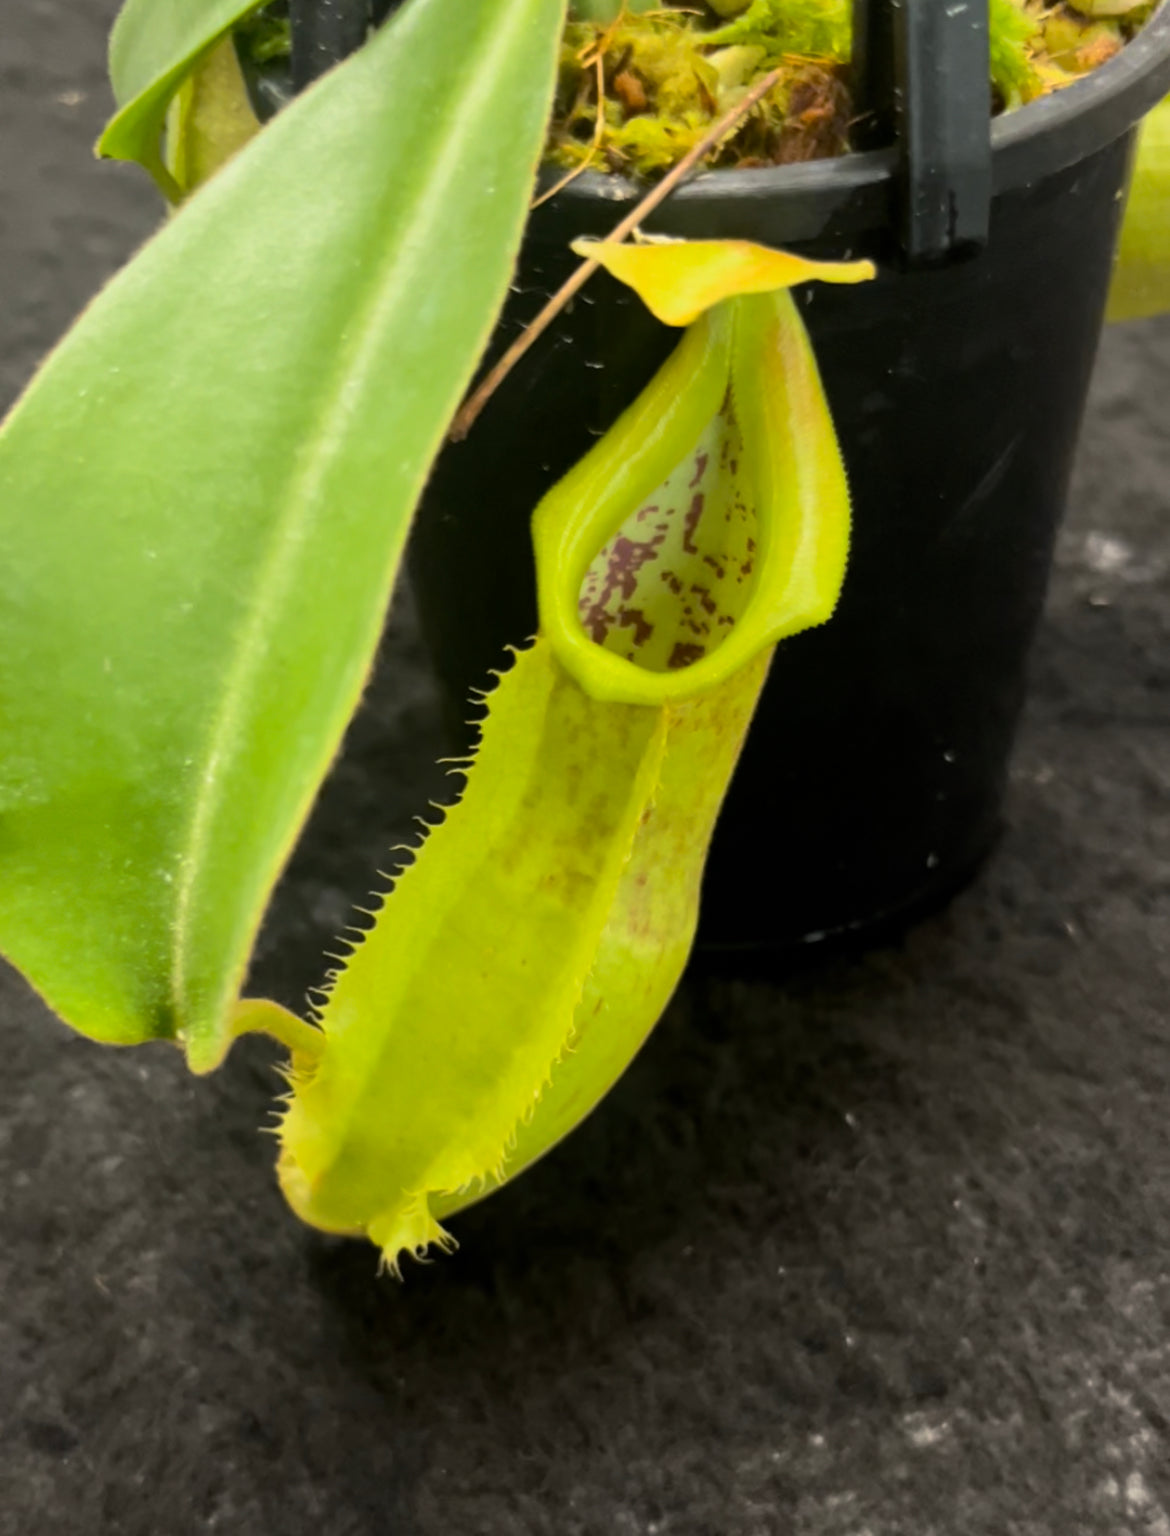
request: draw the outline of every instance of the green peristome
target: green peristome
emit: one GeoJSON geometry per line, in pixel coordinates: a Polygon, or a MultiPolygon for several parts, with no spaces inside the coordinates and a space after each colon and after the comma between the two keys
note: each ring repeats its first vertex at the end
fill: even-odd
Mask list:
{"type": "Polygon", "coordinates": [[[87,310],[0,429],[0,696],[0,947],[69,1024],[97,1040],[125,1045],[156,1037],[181,1040],[194,1070],[213,1068],[230,1042],[233,1010],[266,901],[352,715],[374,654],[416,499],[507,289],[526,213],[552,91],[562,0],[413,0],[367,46],[287,109],[172,219],[87,310]]]}
{"type": "Polygon", "coordinates": [[[126,0],[111,33],[109,56],[110,79],[118,109],[98,141],[97,152],[104,157],[139,162],[152,176],[167,197],[176,202],[185,190],[162,160],[161,133],[173,97],[200,60],[238,22],[257,9],[265,0],[126,0]]]}
{"type": "Polygon", "coordinates": [[[828,617],[842,582],[848,538],[848,497],[840,456],[808,342],[791,298],[785,293],[728,301],[697,322],[642,396],[537,510],[543,632],[498,683],[463,797],[433,832],[329,987],[318,1020],[324,1038],[317,1061],[301,1060],[282,1128],[281,1185],[303,1219],[328,1230],[367,1234],[394,1268],[402,1254],[450,1243],[439,1219],[502,1183],[564,1136],[602,1097],[635,1054],[674,990],[692,944],[705,851],[777,638],[828,617]],[[548,594],[567,582],[576,594],[573,618],[549,613],[548,594]]]}
{"type": "MultiPolygon", "coordinates": [[[[837,443],[824,407],[815,361],[786,295],[772,293],[724,301],[693,324],[660,374],[657,389],[645,392],[607,434],[608,455],[588,454],[540,504],[533,525],[542,624],[562,663],[596,699],[656,705],[726,681],[762,648],[829,618],[836,600],[847,555],[848,518],[835,519],[819,509],[837,506],[837,443]],[[720,605],[710,622],[723,624],[721,636],[691,632],[682,597],[677,639],[664,647],[659,632],[647,649],[621,643],[638,629],[629,621],[605,646],[581,624],[580,602],[590,600],[585,578],[600,546],[622,522],[623,510],[641,507],[679,461],[679,442],[695,444],[729,389],[735,415],[728,464],[741,463],[754,507],[768,508],[770,515],[754,514],[750,591],[720,580],[703,597],[720,605]],[[685,664],[671,659],[675,643],[684,648],[685,664]]],[[[695,492],[707,493],[703,478],[721,470],[702,443],[694,450],[704,467],[691,486],[676,485],[676,494],[691,504],[695,492]]],[[[705,549],[699,557],[709,583],[723,553],[705,549]]],[[[674,536],[688,556],[684,532],[674,536]]]]}
{"type": "Polygon", "coordinates": [[[1121,233],[1118,255],[1108,302],[1107,320],[1116,321],[1142,318],[1170,310],[1170,97],[1151,112],[1141,127],[1134,171],[1121,233]]]}

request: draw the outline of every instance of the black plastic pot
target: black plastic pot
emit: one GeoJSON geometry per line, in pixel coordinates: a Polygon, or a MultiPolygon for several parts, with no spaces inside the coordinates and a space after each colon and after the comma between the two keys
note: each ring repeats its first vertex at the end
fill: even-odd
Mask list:
{"type": "MultiPolygon", "coordinates": [[[[721,821],[708,867],[700,942],[715,949],[781,949],[901,922],[941,902],[972,872],[995,839],[1030,644],[1041,608],[1102,318],[1137,121],[1170,87],[1170,12],[1163,12],[1110,64],[1065,91],[992,123],[990,227],[985,249],[972,259],[915,270],[900,257],[899,149],[785,168],[707,174],[680,189],[648,226],[674,236],[739,236],[828,256],[875,255],[881,276],[866,288],[811,287],[801,296],[849,468],[855,503],[855,538],[842,602],[831,624],[782,644],[721,821]]],[[[437,465],[416,525],[409,562],[423,622],[455,723],[473,714],[466,702],[509,643],[524,641],[536,625],[528,520],[536,501],[647,382],[677,339],[619,285],[601,273],[493,397],[467,441],[447,447],[437,465]]],[[[609,230],[638,189],[587,175],[535,213],[497,343],[501,349],[573,267],[568,239],[609,230]]]]}

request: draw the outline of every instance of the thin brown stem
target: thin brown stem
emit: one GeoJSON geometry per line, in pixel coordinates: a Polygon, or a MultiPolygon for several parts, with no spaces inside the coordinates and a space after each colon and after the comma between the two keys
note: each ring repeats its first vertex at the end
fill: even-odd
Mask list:
{"type": "MultiPolygon", "coordinates": [[[[452,441],[463,441],[488,400],[519,361],[600,265],[595,257],[583,261],[516,339],[463,404],[453,421],[449,435],[452,441]]],[[[782,70],[778,68],[764,77],[693,147],[604,239],[603,244],[620,243],[635,230],[644,219],[661,204],[698,163],[720,142],[781,78],[782,70]]]]}
{"type": "Polygon", "coordinates": [[[605,128],[605,99],[603,54],[599,52],[594,61],[596,81],[597,106],[593,139],[585,158],[530,204],[530,211],[534,210],[555,196],[591,166],[601,146],[605,128]]]}

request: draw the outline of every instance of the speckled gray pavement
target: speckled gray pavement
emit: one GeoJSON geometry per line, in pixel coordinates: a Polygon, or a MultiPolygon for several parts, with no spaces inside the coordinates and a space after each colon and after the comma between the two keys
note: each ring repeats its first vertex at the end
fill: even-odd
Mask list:
{"type": "MultiPolygon", "coordinates": [[[[1170,325],[1153,323],[1107,337],[1014,771],[1006,839],[977,883],[901,945],[776,984],[696,977],[686,984],[652,1043],[602,1110],[555,1157],[458,1225],[461,1252],[394,1283],[378,1279],[370,1249],[308,1234],[282,1208],[261,1123],[274,1086],[271,1052],[254,1041],[211,1080],[191,1081],[173,1051],[107,1052],[69,1035],[8,972],[0,982],[0,1536],[383,1536],[1170,1536],[1170,434],[1170,325]]],[[[0,395],[9,400],[50,342],[158,217],[152,191],[136,174],[88,158],[106,104],[101,49],[115,0],[4,0],[0,23],[0,395]]],[[[375,688],[274,911],[258,962],[261,983],[295,1000],[349,901],[434,788],[435,702],[405,613],[388,640],[396,683],[375,688]]]]}

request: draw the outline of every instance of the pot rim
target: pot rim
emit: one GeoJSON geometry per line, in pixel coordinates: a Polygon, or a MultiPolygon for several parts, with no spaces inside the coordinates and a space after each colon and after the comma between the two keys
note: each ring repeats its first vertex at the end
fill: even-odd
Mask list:
{"type": "MultiPolygon", "coordinates": [[[[898,151],[891,147],[787,166],[709,171],[681,185],[646,222],[655,231],[675,235],[723,234],[721,215],[733,218],[750,208],[758,220],[766,204],[769,235],[776,243],[814,240],[830,231],[837,237],[873,232],[894,225],[898,151]]],[[[1170,0],[1166,0],[1115,58],[1060,91],[991,120],[993,196],[1027,188],[1090,156],[1125,134],[1170,91],[1170,0]]],[[[644,196],[646,185],[624,177],[586,171],[531,214],[530,233],[541,243],[558,243],[574,236],[604,232],[612,223],[613,211],[644,196]]]]}

